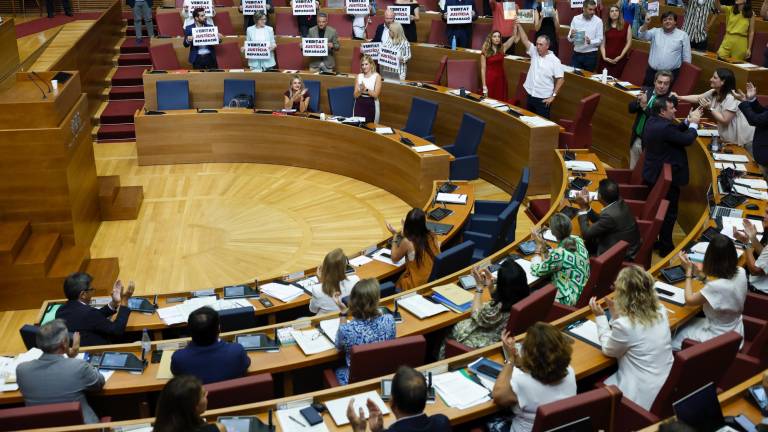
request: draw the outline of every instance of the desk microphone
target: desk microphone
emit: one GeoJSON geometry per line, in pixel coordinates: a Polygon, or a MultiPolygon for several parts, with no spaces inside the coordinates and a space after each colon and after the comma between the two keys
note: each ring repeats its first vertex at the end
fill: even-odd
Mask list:
{"type": "Polygon", "coordinates": [[[40,91],[43,98],[43,99],[47,99],[47,97],[43,89],[39,86],[35,80],[33,75],[30,73],[28,73],[28,77],[30,80],[38,89],[40,91]]]}
{"type": "Polygon", "coordinates": [[[269,409],[268,412],[268,427],[269,431],[273,431],[274,430],[273,421],[273,413],[272,409],[269,409]]]}
{"type": "Polygon", "coordinates": [[[156,294],[154,295],[154,299],[153,303],[156,308],[158,307],[158,295],[156,294]]]}
{"type": "Polygon", "coordinates": [[[52,88],[49,83],[48,81],[44,80],[34,71],[30,72],[39,80],[44,84],[45,84],[47,89],[48,89],[48,93],[50,93],[52,92],[52,88]]]}

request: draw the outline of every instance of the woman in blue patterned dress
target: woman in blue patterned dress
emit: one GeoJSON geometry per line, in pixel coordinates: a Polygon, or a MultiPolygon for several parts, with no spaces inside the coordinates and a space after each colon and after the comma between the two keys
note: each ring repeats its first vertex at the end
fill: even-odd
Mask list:
{"type": "Polygon", "coordinates": [[[355,346],[395,339],[396,335],[395,324],[393,316],[389,314],[381,314],[379,310],[380,288],[377,279],[370,278],[361,280],[355,284],[350,295],[348,308],[342,303],[338,294],[333,297],[340,309],[342,317],[348,311],[351,316],[352,320],[340,325],[336,339],[337,348],[345,352],[345,358],[346,366],[337,368],[335,372],[340,385],[348,384],[351,348],[355,346]]]}

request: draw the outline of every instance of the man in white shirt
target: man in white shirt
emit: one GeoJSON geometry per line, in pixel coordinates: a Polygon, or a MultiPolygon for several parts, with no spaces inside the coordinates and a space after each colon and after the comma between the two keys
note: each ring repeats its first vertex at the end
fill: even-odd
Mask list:
{"type": "Polygon", "coordinates": [[[518,24],[518,34],[531,60],[531,64],[523,87],[527,93],[527,109],[546,118],[550,118],[550,106],[564,82],[564,72],[559,58],[549,51],[550,39],[545,35],[540,35],[536,40],[535,45],[528,40],[525,30],[518,24]]]}
{"type": "Polygon", "coordinates": [[[648,87],[653,86],[655,73],[660,70],[667,70],[672,72],[673,76],[672,85],[676,79],[683,62],[691,63],[691,45],[688,33],[676,28],[677,15],[671,11],[662,13],[662,28],[648,29],[651,17],[646,16],[644,24],[640,28],[638,34],[639,39],[650,41],[650,48],[647,68],[643,86],[648,87]]]}
{"type": "Polygon", "coordinates": [[[572,67],[594,72],[597,65],[598,55],[598,50],[602,43],[603,37],[603,25],[602,21],[599,17],[595,16],[596,4],[594,0],[585,0],[583,6],[583,14],[575,16],[571,23],[567,39],[574,44],[572,59],[572,67]]]}

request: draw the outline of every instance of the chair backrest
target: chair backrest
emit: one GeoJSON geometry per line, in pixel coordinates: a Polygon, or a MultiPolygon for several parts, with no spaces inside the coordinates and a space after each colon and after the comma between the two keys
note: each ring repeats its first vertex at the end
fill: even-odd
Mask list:
{"type": "Polygon", "coordinates": [[[600,100],[600,93],[595,93],[581,99],[580,104],[574,122],[575,126],[574,133],[574,144],[573,148],[590,149],[592,140],[592,119],[600,100]]]}
{"type": "Polygon", "coordinates": [[[428,43],[433,44],[446,46],[448,43],[446,33],[446,24],[443,20],[435,19],[431,23],[428,40],[428,43]]]}
{"type": "Polygon", "coordinates": [[[768,296],[761,294],[748,292],[746,300],[744,305],[743,314],[760,319],[768,321],[768,296]]]}
{"type": "MultiPolygon", "coordinates": [[[[484,1],[482,0],[474,0],[475,9],[477,16],[485,16],[487,12],[489,14],[491,14],[484,10],[484,1]]],[[[477,29],[477,27],[476,27],[478,23],[474,23],[473,26],[473,34],[477,29]]]]}
{"type": "Polygon", "coordinates": [[[84,420],[80,402],[67,402],[61,403],[39,405],[5,409],[0,410],[0,431],[6,431],[64,426],[79,425],[84,424],[84,420]]]}
{"type": "Polygon", "coordinates": [[[643,183],[642,172],[645,160],[645,152],[643,151],[640,155],[635,166],[632,171],[630,177],[630,184],[635,185],[642,185],[643,183]]]}
{"type": "Polygon", "coordinates": [[[506,329],[513,335],[518,335],[526,332],[530,326],[539,321],[544,321],[547,316],[557,294],[557,289],[552,283],[547,285],[533,292],[523,299],[514,304],[511,309],[506,329]]]}
{"type": "Polygon", "coordinates": [[[288,7],[289,5],[288,0],[273,0],[272,2],[274,7],[288,7]]]}
{"type": "Polygon", "coordinates": [[[268,373],[264,373],[203,385],[208,392],[208,409],[214,409],[262,401],[272,399],[274,395],[274,386],[272,375],[268,373]]]}
{"type": "Polygon", "coordinates": [[[435,257],[431,274],[430,275],[428,281],[432,281],[453,273],[471,264],[473,251],[475,246],[474,242],[470,241],[466,241],[440,253],[435,257]]]}
{"type": "Polygon", "coordinates": [[[278,44],[275,50],[276,60],[278,67],[285,70],[300,70],[304,69],[304,58],[302,54],[301,47],[299,42],[292,42],[290,43],[284,43],[278,44]]]}
{"type": "Polygon", "coordinates": [[[238,43],[236,42],[232,42],[230,43],[223,43],[217,46],[216,47],[215,52],[218,67],[222,69],[243,69],[243,60],[238,43]]]}
{"type": "Polygon", "coordinates": [[[683,62],[678,75],[674,83],[671,88],[671,91],[681,95],[685,95],[692,94],[697,83],[702,70],[699,67],[687,62],[683,62]]]}
{"type": "MultiPolygon", "coordinates": [[[[445,72],[447,65],[448,56],[444,55],[441,59],[438,65],[433,83],[439,85],[442,83],[445,72]]],[[[432,22],[438,21],[437,19],[432,22]]]]}
{"type": "Polygon", "coordinates": [[[455,157],[467,156],[476,154],[484,132],[485,122],[472,114],[464,113],[460,127],[454,142],[454,146],[452,152],[455,157]]]}
{"type": "Polygon", "coordinates": [[[695,345],[675,353],[674,363],[665,383],[660,390],[649,411],[660,418],[672,416],[672,403],[710,382],[718,382],[733,360],[738,350],[742,337],[738,334],[732,331],[695,345]]]}
{"type": "Polygon", "coordinates": [[[447,86],[453,88],[460,88],[462,87],[469,91],[476,93],[480,93],[479,76],[479,65],[477,60],[456,60],[448,59],[447,64],[447,69],[446,73],[447,77],[447,86]]]}
{"type": "Polygon", "coordinates": [[[214,25],[218,27],[219,32],[224,35],[234,35],[236,34],[228,11],[221,11],[216,13],[213,19],[214,25]]]}
{"type": "Polygon", "coordinates": [[[652,188],[647,197],[641,215],[635,215],[642,220],[651,220],[654,216],[662,199],[666,197],[668,191],[672,181],[672,174],[671,165],[666,162],[663,166],[661,174],[652,188]]]}
{"type": "Polygon", "coordinates": [[[473,24],[472,33],[471,48],[477,50],[481,49],[486,37],[491,31],[492,27],[492,23],[485,23],[477,22],[473,24]]]}
{"type": "Polygon", "coordinates": [[[641,86],[643,83],[648,60],[648,53],[646,52],[635,49],[631,49],[628,58],[627,62],[623,70],[620,78],[621,80],[630,82],[636,85],[641,86]]]}
{"type": "Polygon", "coordinates": [[[579,308],[586,306],[590,298],[594,296],[598,298],[602,298],[608,293],[616,278],[616,276],[621,269],[621,264],[625,256],[629,243],[625,241],[621,240],[614,245],[599,256],[590,258],[590,276],[575,306],[579,308]]]}
{"type": "MultiPolygon", "coordinates": [[[[289,12],[282,13],[277,11],[275,14],[275,34],[282,36],[298,36],[299,34],[298,24],[295,17],[289,12]]],[[[279,49],[280,44],[278,44],[279,49]]]]}
{"type": "Polygon", "coordinates": [[[190,109],[189,84],[187,80],[164,80],[156,82],[157,105],[159,110],[190,109]]]}
{"type": "Polygon", "coordinates": [[[612,405],[615,398],[620,398],[622,394],[615,386],[609,386],[610,388],[603,387],[575,395],[571,397],[538,406],[533,426],[531,432],[543,432],[581,419],[585,417],[590,417],[592,424],[592,430],[611,430],[612,405]]]}
{"type": "Polygon", "coordinates": [[[518,81],[515,92],[514,100],[514,104],[520,107],[526,107],[527,103],[527,93],[524,88],[524,84],[527,77],[527,72],[520,72],[518,81]]]}
{"type": "Polygon", "coordinates": [[[224,107],[228,106],[230,101],[235,97],[242,94],[250,95],[255,104],[255,80],[224,79],[224,88],[223,105],[224,107]]]}
{"type": "Polygon", "coordinates": [[[438,109],[438,104],[432,101],[413,96],[410,110],[404,130],[404,131],[418,136],[423,138],[432,135],[432,132],[438,109]]]}
{"type": "Polygon", "coordinates": [[[157,44],[159,45],[152,44],[149,49],[152,63],[152,68],[155,70],[176,70],[181,69],[181,67],[172,44],[168,43],[169,44],[157,44]]]}
{"type": "Polygon", "coordinates": [[[347,15],[343,14],[328,14],[328,25],[336,30],[338,36],[341,37],[351,38],[353,35],[353,27],[351,19],[347,15]]]}
{"type": "MultiPolygon", "coordinates": [[[[572,43],[568,41],[567,36],[561,35],[558,38],[558,57],[563,65],[570,65],[571,63],[573,52],[573,47],[572,43]]],[[[561,1],[557,3],[562,3],[561,1]]]]}
{"type": "Polygon", "coordinates": [[[753,42],[751,48],[751,59],[753,63],[758,64],[762,63],[765,54],[766,46],[768,43],[768,32],[759,32],[755,31],[753,38],[753,42]]]}
{"type": "Polygon", "coordinates": [[[227,309],[220,311],[220,326],[222,332],[234,331],[239,330],[256,327],[257,323],[256,317],[252,307],[238,307],[240,308],[227,309]]]}
{"type": "Polygon", "coordinates": [[[496,246],[494,251],[499,249],[515,240],[515,236],[517,216],[521,202],[522,201],[513,201],[507,205],[498,216],[499,220],[499,232],[496,246]]]}
{"type": "Polygon", "coordinates": [[[514,201],[523,202],[524,199],[527,193],[528,186],[530,182],[530,170],[527,166],[522,169],[521,175],[514,193],[511,195],[510,202],[514,201]]]}
{"type": "Polygon", "coordinates": [[[649,269],[652,263],[652,253],[654,241],[658,236],[669,206],[669,200],[662,200],[652,221],[637,220],[638,226],[642,242],[636,253],[634,259],[634,263],[641,266],[646,269],[649,269]]]}
{"type": "Polygon", "coordinates": [[[438,0],[426,0],[420,3],[420,4],[424,7],[426,11],[432,11],[439,12],[440,10],[438,2],[438,0]]]}
{"type": "Polygon", "coordinates": [[[350,117],[353,115],[354,101],[354,90],[353,86],[341,86],[327,89],[327,95],[332,116],[333,115],[346,117],[350,117]]]}
{"type": "Polygon", "coordinates": [[[353,47],[351,62],[351,66],[350,64],[352,74],[356,74],[360,73],[360,65],[361,53],[359,45],[353,47]]]}
{"type": "Polygon", "coordinates": [[[25,346],[28,350],[36,347],[36,337],[40,330],[40,326],[25,324],[19,329],[20,335],[23,341],[25,346]]]}
{"type": "Polygon", "coordinates": [[[766,351],[768,351],[768,321],[762,320],[757,320],[755,317],[755,320],[760,322],[761,324],[760,330],[754,336],[748,345],[745,341],[743,353],[749,356],[759,359],[763,365],[768,357],[766,351]]]}
{"type": "Polygon", "coordinates": [[[370,344],[358,345],[352,347],[350,354],[349,383],[356,382],[393,373],[402,365],[417,367],[424,363],[426,355],[426,339],[421,335],[401,337],[394,339],[370,344]]]}
{"type": "Polygon", "coordinates": [[[184,37],[184,32],[183,25],[179,13],[172,12],[170,13],[157,13],[156,16],[155,21],[157,25],[158,35],[169,37],[184,37]]]}
{"type": "Polygon", "coordinates": [[[320,91],[321,86],[321,82],[316,80],[305,80],[304,84],[308,91],[310,97],[309,108],[308,106],[309,111],[314,112],[319,112],[319,107],[321,94],[320,91]]]}

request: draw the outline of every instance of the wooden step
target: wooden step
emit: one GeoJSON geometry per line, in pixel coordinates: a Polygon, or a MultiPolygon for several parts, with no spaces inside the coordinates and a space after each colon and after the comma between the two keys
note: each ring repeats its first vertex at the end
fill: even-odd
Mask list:
{"type": "Polygon", "coordinates": [[[12,264],[18,255],[31,233],[30,225],[28,221],[14,221],[10,222],[4,222],[0,223],[0,265],[8,265],[12,264]]]}
{"type": "Polygon", "coordinates": [[[47,275],[50,278],[64,278],[73,273],[83,271],[87,266],[89,258],[89,248],[81,246],[71,245],[64,245],[57,255],[47,275]]]}
{"type": "Polygon", "coordinates": [[[103,221],[112,220],[135,220],[138,216],[143,200],[143,186],[121,186],[116,189],[116,194],[110,203],[108,197],[99,196],[99,202],[101,213],[101,217],[103,221]]]}
{"type": "Polygon", "coordinates": [[[51,267],[62,245],[61,235],[57,233],[32,233],[29,237],[13,263],[11,273],[15,276],[20,276],[33,277],[37,276],[44,277],[51,267]]]}
{"type": "Polygon", "coordinates": [[[97,180],[99,188],[99,192],[98,195],[100,199],[104,198],[109,200],[110,205],[116,197],[118,188],[120,187],[120,179],[119,175],[110,175],[108,176],[98,176],[97,180]]]}
{"type": "Polygon", "coordinates": [[[96,290],[95,295],[102,296],[107,295],[111,295],[112,288],[119,275],[119,265],[118,258],[96,258],[90,260],[86,267],[85,271],[93,277],[92,287],[96,290]]]}

